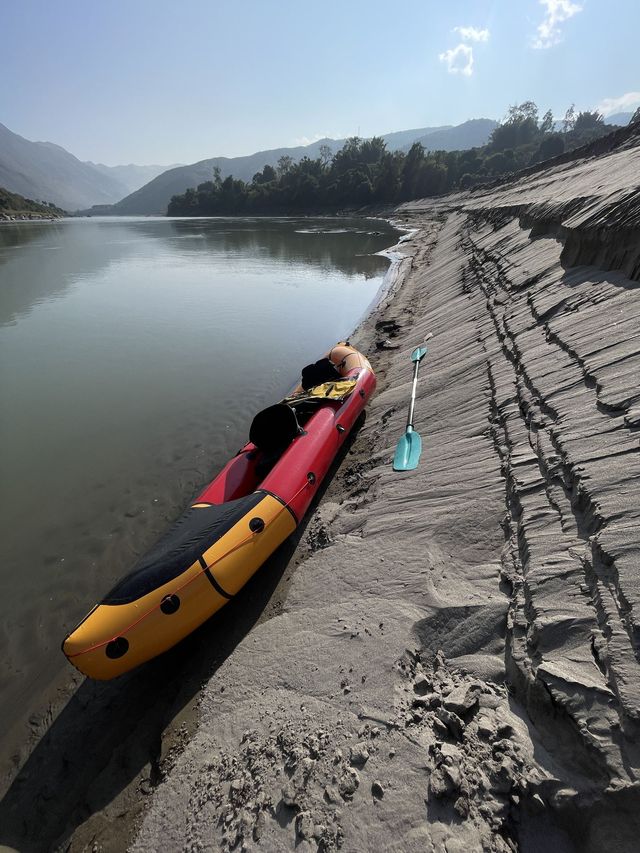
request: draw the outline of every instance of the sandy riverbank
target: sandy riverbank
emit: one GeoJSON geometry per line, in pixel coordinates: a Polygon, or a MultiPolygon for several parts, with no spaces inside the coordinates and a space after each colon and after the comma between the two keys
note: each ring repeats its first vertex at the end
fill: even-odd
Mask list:
{"type": "Polygon", "coordinates": [[[0,810],[5,841],[25,851],[55,837],[70,850],[299,850],[632,851],[640,829],[639,670],[640,428],[640,140],[632,134],[617,149],[597,158],[573,161],[484,191],[406,205],[396,213],[417,231],[402,244],[401,279],[351,339],[372,357],[380,386],[360,430],[299,535],[235,602],[191,639],[192,660],[172,653],[123,686],[83,684],[21,773],[0,810]],[[389,463],[403,428],[411,376],[410,351],[430,331],[434,336],[422,372],[415,418],[425,447],[418,471],[395,475],[389,463]],[[94,732],[95,751],[78,750],[73,743],[89,743],[94,732]]]}

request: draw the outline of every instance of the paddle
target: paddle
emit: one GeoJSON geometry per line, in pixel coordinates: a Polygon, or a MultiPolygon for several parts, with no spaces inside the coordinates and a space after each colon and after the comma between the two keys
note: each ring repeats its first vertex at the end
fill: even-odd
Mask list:
{"type": "MultiPolygon", "coordinates": [[[[394,454],[393,471],[404,471],[416,469],[420,458],[422,447],[422,440],[420,434],[413,429],[413,420],[418,373],[420,363],[428,351],[426,345],[421,345],[411,353],[411,359],[414,364],[413,382],[408,416],[405,434],[399,440],[394,454]]],[[[430,333],[424,338],[425,343],[434,333],[430,333]]]]}

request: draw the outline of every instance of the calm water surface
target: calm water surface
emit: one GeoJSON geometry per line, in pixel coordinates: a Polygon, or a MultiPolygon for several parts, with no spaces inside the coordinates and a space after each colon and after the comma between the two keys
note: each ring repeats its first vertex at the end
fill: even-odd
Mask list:
{"type": "Polygon", "coordinates": [[[299,369],[352,330],[381,285],[389,262],[374,254],[394,242],[396,233],[377,220],[176,220],[146,219],[94,219],[8,225],[0,228],[0,494],[2,526],[0,541],[0,732],[6,732],[37,703],[38,693],[67,666],[58,648],[62,637],[182,510],[187,501],[245,441],[252,415],[281,396],[297,378],[299,369]]]}

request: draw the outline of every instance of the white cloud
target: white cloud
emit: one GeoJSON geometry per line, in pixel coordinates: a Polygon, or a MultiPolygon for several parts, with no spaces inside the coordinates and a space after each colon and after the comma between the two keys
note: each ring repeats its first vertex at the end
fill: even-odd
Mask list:
{"type": "Polygon", "coordinates": [[[451,74],[460,74],[464,76],[471,76],[473,72],[473,51],[470,46],[460,43],[456,47],[439,54],[439,60],[447,65],[447,71],[451,74]]]}
{"type": "Polygon", "coordinates": [[[455,27],[453,31],[458,33],[463,41],[480,42],[484,42],[488,41],[490,34],[488,29],[480,29],[472,27],[455,27]]]}
{"type": "Polygon", "coordinates": [[[539,0],[540,4],[546,9],[545,17],[537,29],[537,37],[533,39],[532,47],[539,49],[546,49],[562,41],[560,25],[582,11],[582,6],[570,0],[539,0]]]}
{"type": "Polygon", "coordinates": [[[633,111],[640,103],[640,92],[629,92],[617,98],[605,98],[595,109],[606,117],[618,112],[633,111]]]}

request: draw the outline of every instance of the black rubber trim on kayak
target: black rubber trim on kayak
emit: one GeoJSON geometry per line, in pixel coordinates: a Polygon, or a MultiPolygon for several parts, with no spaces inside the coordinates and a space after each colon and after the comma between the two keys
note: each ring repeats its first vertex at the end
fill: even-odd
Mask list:
{"type": "Polygon", "coordinates": [[[101,603],[107,605],[125,604],[136,600],[176,578],[198,561],[202,554],[218,541],[247,515],[247,523],[256,513],[255,508],[267,495],[263,489],[241,498],[221,504],[214,504],[204,507],[189,507],[161,540],[137,562],[132,571],[115,585],[101,603]]]}
{"type": "Polygon", "coordinates": [[[294,511],[281,497],[274,493],[266,489],[260,490],[266,495],[268,495],[274,498],[288,510],[297,526],[300,523],[294,511]]]}
{"type": "Polygon", "coordinates": [[[232,595],[223,590],[216,580],[211,571],[202,557],[200,557],[199,561],[204,571],[204,573],[208,580],[217,592],[223,597],[229,600],[233,597],[232,595]]]}

